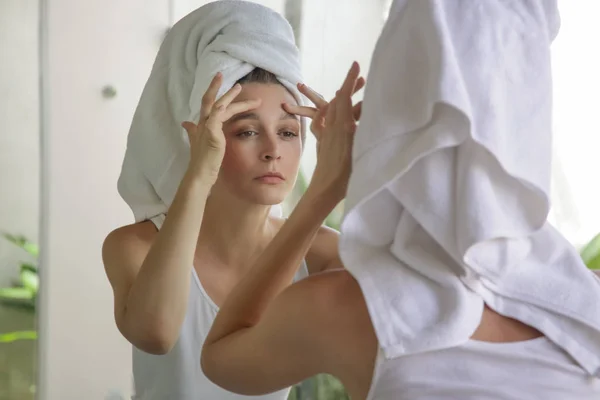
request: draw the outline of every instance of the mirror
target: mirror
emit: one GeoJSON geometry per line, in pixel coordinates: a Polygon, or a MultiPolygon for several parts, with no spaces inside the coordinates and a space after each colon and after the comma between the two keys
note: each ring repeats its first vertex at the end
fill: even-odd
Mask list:
{"type": "MultiPolygon", "coordinates": [[[[46,2],[41,18],[44,29],[42,85],[44,92],[44,121],[42,230],[43,234],[41,255],[44,272],[40,303],[40,355],[38,389],[38,399],[126,399],[132,394],[132,347],[117,330],[114,322],[112,292],[104,272],[101,257],[102,242],[111,230],[132,223],[131,212],[115,189],[125,151],[127,134],[134,111],[162,40],[172,24],[194,9],[208,2],[197,0],[132,0],[125,5],[120,2],[88,1],[84,3],[72,1],[46,2]]],[[[339,2],[315,0],[265,0],[260,2],[287,17],[293,26],[300,45],[306,82],[331,98],[354,58],[359,60],[366,74],[372,49],[382,26],[389,1],[356,0],[351,7],[340,7],[339,2]]],[[[330,383],[311,380],[291,392],[296,399],[307,399],[330,383]]],[[[309,136],[302,169],[307,181],[315,163],[314,140],[309,136]]],[[[329,222],[334,226],[339,222],[340,213],[329,222]]],[[[19,15],[12,15],[13,25],[18,23],[19,15]]],[[[295,200],[291,198],[287,207],[289,212],[295,200]]]]}

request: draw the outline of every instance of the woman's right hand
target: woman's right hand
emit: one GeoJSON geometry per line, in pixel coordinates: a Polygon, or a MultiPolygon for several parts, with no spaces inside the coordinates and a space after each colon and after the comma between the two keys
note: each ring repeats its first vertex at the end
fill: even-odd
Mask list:
{"type": "Polygon", "coordinates": [[[215,99],[222,84],[222,73],[217,73],[203,97],[200,112],[200,118],[198,124],[187,121],[183,122],[182,126],[187,132],[190,144],[190,161],[187,172],[194,177],[199,178],[205,183],[212,186],[217,179],[226,148],[226,141],[223,132],[223,124],[234,115],[252,110],[260,105],[261,99],[255,99],[237,102],[233,102],[242,89],[240,84],[235,85],[218,100],[215,99]]]}
{"type": "Polygon", "coordinates": [[[345,197],[351,170],[353,140],[360,114],[362,101],[353,106],[352,99],[353,94],[364,85],[363,79],[359,77],[360,69],[358,63],[354,62],[348,73],[342,86],[337,92],[335,98],[327,105],[325,113],[325,120],[322,130],[319,134],[317,150],[317,164],[309,188],[316,188],[317,192],[324,192],[334,200],[336,204],[345,197]]]}

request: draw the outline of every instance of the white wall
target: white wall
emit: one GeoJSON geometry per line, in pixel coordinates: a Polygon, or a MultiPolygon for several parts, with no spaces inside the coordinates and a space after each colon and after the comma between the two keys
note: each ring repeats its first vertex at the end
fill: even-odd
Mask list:
{"type": "MultiPolygon", "coordinates": [[[[1,0],[0,5],[0,187],[0,232],[7,232],[24,235],[37,243],[38,237],[39,213],[39,147],[38,36],[38,1],[1,0]]],[[[18,261],[27,259],[27,255],[0,238],[0,287],[8,285],[18,272],[18,261]]]]}
{"type": "MultiPolygon", "coordinates": [[[[189,13],[205,4],[210,3],[217,0],[171,0],[169,3],[170,10],[169,11],[169,17],[172,23],[177,21],[189,13]]],[[[250,1],[261,4],[274,10],[282,14],[284,13],[284,0],[248,0],[250,1]]],[[[295,0],[299,2],[303,0],[295,0]]]]}
{"type": "MultiPolygon", "coordinates": [[[[303,0],[303,15],[300,42],[302,49],[302,66],[306,84],[318,91],[327,99],[331,99],[342,83],[353,61],[358,61],[361,66],[362,74],[366,79],[371,59],[371,55],[384,23],[384,13],[388,5],[387,0],[346,0],[342,2],[335,0],[303,0]]],[[[312,174],[316,161],[315,141],[312,135],[308,135],[307,145],[303,159],[303,169],[308,175],[312,174]]],[[[358,102],[362,97],[362,92],[355,97],[358,102]]]]}
{"type": "Polygon", "coordinates": [[[561,232],[576,245],[583,245],[600,231],[600,189],[597,173],[600,169],[600,124],[598,119],[600,102],[597,97],[600,92],[600,57],[598,53],[598,38],[600,38],[600,25],[597,20],[600,10],[600,3],[594,0],[574,1],[562,0],[558,2],[561,15],[561,29],[553,47],[554,101],[554,123],[555,127],[554,144],[555,167],[553,178],[553,221],[561,232]]]}
{"type": "Polygon", "coordinates": [[[44,228],[45,243],[42,309],[40,399],[58,400],[103,399],[111,389],[128,396],[131,386],[131,347],[117,331],[112,314],[112,294],[101,263],[101,245],[108,232],[116,227],[132,222],[132,215],[117,193],[116,184],[125,149],[127,133],[136,104],[168,25],[168,0],[87,0],[53,0],[47,2],[47,42],[48,64],[45,72],[47,95],[46,147],[47,195],[44,211],[47,224],[44,228]],[[106,100],[101,93],[104,85],[113,85],[117,91],[116,97],[106,100]]]}

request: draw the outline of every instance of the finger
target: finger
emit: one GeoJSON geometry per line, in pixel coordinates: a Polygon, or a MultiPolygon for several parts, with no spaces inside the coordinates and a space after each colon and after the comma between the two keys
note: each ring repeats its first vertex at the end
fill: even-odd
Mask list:
{"type": "Polygon", "coordinates": [[[355,86],[353,92],[354,95],[364,87],[366,82],[365,78],[361,77],[356,81],[355,86]]]}
{"type": "Polygon", "coordinates": [[[241,85],[237,83],[236,83],[233,87],[226,92],[217,102],[216,100],[215,106],[224,106],[225,108],[229,106],[234,99],[238,96],[242,89],[241,85]]]}
{"type": "Polygon", "coordinates": [[[317,92],[308,86],[302,83],[299,83],[298,86],[299,91],[303,94],[312,102],[319,108],[325,106],[328,102],[317,92]]]}
{"type": "Polygon", "coordinates": [[[316,139],[319,140],[321,134],[325,126],[325,117],[322,115],[318,115],[312,122],[310,128],[311,131],[316,139]]]}
{"type": "Polygon", "coordinates": [[[283,102],[283,109],[290,114],[302,116],[304,117],[315,118],[318,112],[318,108],[304,106],[292,105],[283,102]]]}
{"type": "Polygon", "coordinates": [[[340,89],[341,93],[349,97],[354,91],[357,81],[359,77],[360,69],[358,62],[353,62],[340,89]]]}
{"type": "Polygon", "coordinates": [[[339,90],[336,94],[336,95],[332,101],[328,104],[326,112],[324,118],[324,124],[327,125],[332,125],[335,120],[335,119],[337,112],[337,104],[338,102],[339,90]]]}
{"type": "Polygon", "coordinates": [[[188,136],[189,141],[191,142],[192,140],[193,135],[195,135],[197,128],[196,124],[193,123],[188,121],[184,121],[181,125],[185,130],[188,136]]]}
{"type": "Polygon", "coordinates": [[[362,112],[362,106],[363,102],[361,100],[360,102],[353,106],[353,114],[354,118],[356,121],[360,120],[360,119],[362,112]]]}
{"type": "Polygon", "coordinates": [[[209,86],[202,99],[200,114],[201,118],[209,115],[215,102],[217,95],[222,83],[222,75],[219,71],[215,76],[209,85],[209,86]]]}
{"type": "Polygon", "coordinates": [[[225,122],[234,116],[238,114],[246,112],[256,108],[261,105],[262,99],[253,99],[231,103],[227,108],[224,108],[224,112],[219,117],[221,122],[225,122]]]}
{"type": "Polygon", "coordinates": [[[357,62],[354,62],[349,70],[342,86],[336,95],[336,98],[338,98],[338,103],[336,113],[342,116],[348,115],[352,110],[352,102],[351,97],[355,88],[358,77],[359,77],[360,69],[357,62]]]}
{"type": "Polygon", "coordinates": [[[211,112],[207,117],[205,121],[204,126],[209,131],[214,131],[217,126],[221,126],[224,120],[223,115],[225,112],[225,107],[222,105],[216,105],[212,108],[211,112]]]}

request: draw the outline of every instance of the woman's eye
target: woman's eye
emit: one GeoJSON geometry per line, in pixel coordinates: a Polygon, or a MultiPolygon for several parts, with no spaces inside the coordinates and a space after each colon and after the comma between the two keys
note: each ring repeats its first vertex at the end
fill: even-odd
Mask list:
{"type": "Polygon", "coordinates": [[[299,136],[298,135],[298,134],[292,131],[285,131],[280,133],[283,137],[287,138],[291,138],[299,136]]]}
{"type": "Polygon", "coordinates": [[[257,135],[257,132],[253,131],[245,131],[238,134],[236,135],[239,137],[251,137],[257,135]]]}

